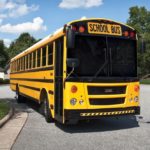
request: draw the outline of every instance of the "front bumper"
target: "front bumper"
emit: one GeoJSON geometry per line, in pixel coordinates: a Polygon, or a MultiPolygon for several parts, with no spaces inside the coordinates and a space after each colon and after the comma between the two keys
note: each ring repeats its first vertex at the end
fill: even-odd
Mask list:
{"type": "Polygon", "coordinates": [[[64,110],[65,118],[65,120],[77,120],[92,119],[99,119],[100,117],[111,116],[115,116],[130,115],[139,115],[140,113],[140,107],[128,107],[124,108],[119,108],[103,109],[88,109],[84,110],[86,109],[80,110],[64,110]]]}

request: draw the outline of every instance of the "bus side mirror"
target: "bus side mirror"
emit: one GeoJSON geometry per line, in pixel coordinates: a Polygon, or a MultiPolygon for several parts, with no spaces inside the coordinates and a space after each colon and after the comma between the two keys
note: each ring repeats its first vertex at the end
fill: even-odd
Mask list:
{"type": "Polygon", "coordinates": [[[68,58],[67,61],[67,66],[73,68],[75,68],[79,66],[79,60],[74,58],[68,58]]]}
{"type": "Polygon", "coordinates": [[[70,26],[67,30],[67,48],[70,48],[71,49],[75,47],[75,34],[73,30],[72,30],[70,26]]]}

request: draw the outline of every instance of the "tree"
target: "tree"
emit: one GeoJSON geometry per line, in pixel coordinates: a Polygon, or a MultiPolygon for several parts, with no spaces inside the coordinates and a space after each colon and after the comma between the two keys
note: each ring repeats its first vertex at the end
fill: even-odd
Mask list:
{"type": "Polygon", "coordinates": [[[150,13],[145,7],[141,7],[135,6],[136,7],[131,7],[129,10],[130,17],[129,18],[127,22],[129,25],[134,26],[134,27],[138,32],[140,34],[144,33],[143,34],[149,31],[150,31],[150,26],[148,25],[150,22],[150,18],[149,20],[150,14],[150,13]]]}
{"type": "Polygon", "coordinates": [[[23,51],[29,47],[36,43],[36,39],[33,37],[28,33],[22,33],[17,39],[10,44],[10,46],[7,51],[9,54],[10,58],[14,57],[15,56],[23,51]]]}
{"type": "Polygon", "coordinates": [[[136,29],[138,36],[138,68],[138,72],[140,76],[150,73],[150,11],[143,7],[134,6],[129,9],[129,18],[127,22],[127,24],[131,26],[136,29]]]}
{"type": "Polygon", "coordinates": [[[0,40],[0,67],[4,68],[6,64],[9,59],[8,55],[6,51],[6,46],[5,48],[3,40],[0,40]]]}

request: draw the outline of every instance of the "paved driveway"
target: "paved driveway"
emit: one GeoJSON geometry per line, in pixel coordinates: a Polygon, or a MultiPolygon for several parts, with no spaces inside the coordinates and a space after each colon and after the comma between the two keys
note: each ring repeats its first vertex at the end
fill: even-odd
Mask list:
{"type": "MultiPolygon", "coordinates": [[[[64,126],[59,124],[49,123],[51,124],[46,123],[42,115],[38,113],[37,108],[38,106],[33,103],[28,103],[26,107],[23,107],[25,112],[26,110],[29,114],[28,119],[22,131],[18,137],[12,149],[15,150],[81,150],[139,150],[150,150],[150,86],[142,85],[141,88],[141,103],[142,111],[140,117],[126,117],[117,119],[115,118],[104,118],[96,121],[92,121],[87,123],[86,122],[82,122],[75,126],[64,126]]],[[[0,87],[0,97],[4,97],[11,98],[15,95],[6,87],[0,87]]],[[[18,107],[20,107],[27,104],[23,104],[18,107]]]]}

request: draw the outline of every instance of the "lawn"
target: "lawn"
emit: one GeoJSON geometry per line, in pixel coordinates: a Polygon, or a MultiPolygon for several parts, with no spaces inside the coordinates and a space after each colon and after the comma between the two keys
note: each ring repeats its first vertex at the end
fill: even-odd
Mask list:
{"type": "Polygon", "coordinates": [[[9,107],[10,108],[8,103],[3,101],[0,101],[0,120],[6,115],[7,115],[9,111],[9,107]]]}
{"type": "Polygon", "coordinates": [[[142,84],[150,84],[150,78],[146,79],[144,79],[139,82],[142,84]]]}

